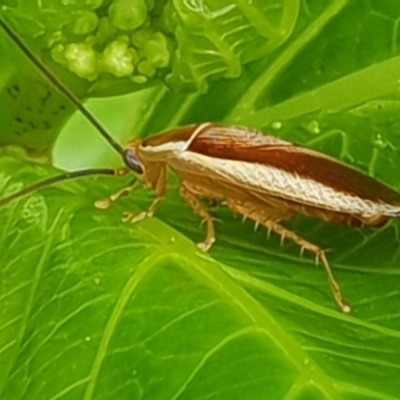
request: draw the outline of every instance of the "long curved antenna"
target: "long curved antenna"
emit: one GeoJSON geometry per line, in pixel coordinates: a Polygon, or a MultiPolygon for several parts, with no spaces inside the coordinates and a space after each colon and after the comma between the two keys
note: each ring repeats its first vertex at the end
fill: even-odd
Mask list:
{"type": "Polygon", "coordinates": [[[15,42],[26,56],[47,79],[52,82],[53,85],[68,98],[91,123],[96,127],[99,132],[107,141],[123,158],[125,161],[125,152],[123,148],[107,131],[96,118],[81,102],[64,83],[58,79],[46,65],[40,62],[24,43],[20,40],[14,31],[8,26],[4,20],[0,16],[0,25],[11,40],[15,42]]]}
{"type": "Polygon", "coordinates": [[[81,177],[106,175],[111,176],[120,176],[125,175],[125,169],[122,170],[105,168],[99,168],[95,169],[91,169],[68,172],[63,174],[52,177],[35,184],[24,189],[0,200],[0,208],[14,201],[29,195],[43,188],[55,185],[59,183],[75,179],[81,178],[81,177]]]}

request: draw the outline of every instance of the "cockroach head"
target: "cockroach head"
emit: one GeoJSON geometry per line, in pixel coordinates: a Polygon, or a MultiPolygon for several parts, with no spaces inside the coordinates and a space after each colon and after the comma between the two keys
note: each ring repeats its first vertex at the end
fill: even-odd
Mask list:
{"type": "Polygon", "coordinates": [[[124,161],[127,167],[139,175],[143,175],[144,171],[144,168],[137,155],[136,147],[128,147],[128,148],[125,152],[124,157],[124,161]]]}

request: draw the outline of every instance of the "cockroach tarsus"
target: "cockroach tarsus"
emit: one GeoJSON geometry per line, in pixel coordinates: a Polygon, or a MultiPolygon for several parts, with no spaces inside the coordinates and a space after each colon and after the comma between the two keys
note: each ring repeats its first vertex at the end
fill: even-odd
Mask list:
{"type": "MultiPolygon", "coordinates": [[[[250,129],[207,123],[187,126],[145,139],[134,139],[125,149],[113,138],[65,85],[43,64],[33,54],[0,17],[0,26],[44,76],[48,78],[93,124],[104,138],[122,157],[126,167],[118,169],[102,168],[70,172],[47,179],[0,200],[0,207],[49,186],[81,177],[99,175],[124,176],[133,172],[141,177],[143,182],[155,192],[155,199],[147,210],[136,215],[126,212],[123,216],[124,222],[135,222],[152,217],[166,193],[167,185],[166,174],[169,169],[175,172],[180,179],[180,195],[206,224],[206,238],[198,247],[207,252],[216,240],[213,218],[201,200],[207,199],[225,204],[232,211],[266,228],[269,234],[275,231],[282,239],[290,239],[300,247],[301,254],[306,250],[314,254],[317,262],[324,267],[336,303],[343,312],[350,312],[351,307],[344,299],[341,289],[333,274],[324,249],[306,240],[281,224],[298,214],[302,214],[329,222],[335,222],[357,227],[363,226],[380,227],[392,219],[400,216],[400,194],[370,177],[326,155],[250,129]]],[[[108,198],[96,202],[95,206],[100,209],[106,209],[119,199],[127,196],[137,188],[137,182],[133,182],[108,198]]]]}

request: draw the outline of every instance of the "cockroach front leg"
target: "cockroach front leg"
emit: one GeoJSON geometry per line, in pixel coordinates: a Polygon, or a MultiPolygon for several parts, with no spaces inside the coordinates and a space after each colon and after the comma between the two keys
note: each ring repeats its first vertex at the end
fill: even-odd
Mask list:
{"type": "Polygon", "coordinates": [[[180,193],[182,197],[186,200],[193,209],[203,220],[207,225],[207,233],[205,241],[198,244],[198,247],[204,251],[208,251],[211,247],[215,241],[215,232],[213,222],[213,220],[211,216],[196,197],[194,193],[190,191],[187,185],[182,181],[180,188],[180,193]]]}
{"type": "Polygon", "coordinates": [[[145,219],[153,217],[154,214],[159,205],[163,198],[161,197],[156,197],[158,198],[154,199],[152,203],[148,209],[137,214],[126,212],[123,213],[122,221],[125,222],[129,222],[134,223],[139,222],[145,219]]]}
{"type": "MultiPolygon", "coordinates": [[[[105,209],[109,208],[112,204],[122,198],[127,196],[138,187],[141,182],[136,182],[122,189],[108,198],[95,202],[95,206],[100,209],[105,209]]],[[[154,213],[162,198],[156,198],[150,206],[148,210],[136,214],[128,212],[124,212],[122,218],[122,222],[130,222],[135,223],[148,218],[152,217],[154,213]]]]}
{"type": "Polygon", "coordinates": [[[155,163],[152,167],[148,167],[145,180],[149,186],[153,188],[155,192],[155,198],[149,208],[145,211],[135,214],[128,212],[124,212],[122,220],[124,222],[130,222],[135,223],[143,220],[149,218],[153,217],[154,214],[160,203],[164,197],[166,189],[166,168],[164,164],[159,164],[155,163]]]}
{"type": "Polygon", "coordinates": [[[113,203],[119,200],[119,199],[127,196],[139,186],[139,181],[138,183],[137,181],[132,184],[111,195],[110,197],[102,200],[99,200],[95,202],[95,207],[99,209],[105,209],[109,208],[112,204],[113,203]]]}
{"type": "Polygon", "coordinates": [[[228,206],[234,211],[239,213],[246,217],[267,228],[268,232],[273,231],[281,236],[282,240],[286,238],[290,239],[294,242],[299,245],[301,249],[301,254],[305,249],[315,254],[317,263],[321,262],[328,276],[328,280],[335,300],[337,304],[342,311],[347,313],[351,311],[351,307],[343,297],[341,289],[335,277],[326,257],[325,250],[307,241],[295,233],[284,227],[272,219],[271,210],[266,211],[258,207],[255,208],[250,204],[237,203],[233,202],[228,202],[228,206]]]}

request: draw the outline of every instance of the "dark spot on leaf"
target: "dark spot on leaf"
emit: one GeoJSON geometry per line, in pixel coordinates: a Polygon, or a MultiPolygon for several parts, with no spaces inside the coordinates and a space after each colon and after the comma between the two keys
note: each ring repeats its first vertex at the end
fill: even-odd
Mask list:
{"type": "Polygon", "coordinates": [[[7,93],[12,97],[15,99],[17,99],[18,95],[19,94],[15,92],[12,88],[8,87],[7,89],[7,93]]]}

